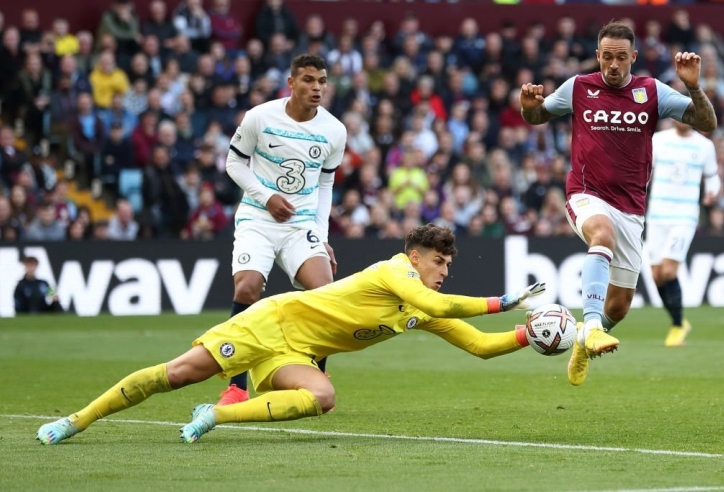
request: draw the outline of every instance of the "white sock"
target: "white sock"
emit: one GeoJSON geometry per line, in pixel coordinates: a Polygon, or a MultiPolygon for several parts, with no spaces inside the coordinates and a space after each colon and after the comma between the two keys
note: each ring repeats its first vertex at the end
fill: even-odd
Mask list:
{"type": "Polygon", "coordinates": [[[590,319],[584,323],[583,327],[578,333],[578,341],[581,345],[585,345],[585,341],[589,335],[592,329],[603,329],[603,327],[600,320],[596,319],[590,319]]]}

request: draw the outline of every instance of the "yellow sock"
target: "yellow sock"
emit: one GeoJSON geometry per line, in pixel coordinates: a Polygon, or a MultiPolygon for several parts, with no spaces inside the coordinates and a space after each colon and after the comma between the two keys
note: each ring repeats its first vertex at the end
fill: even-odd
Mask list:
{"type": "Polygon", "coordinates": [[[482,333],[476,344],[475,354],[484,359],[487,359],[514,352],[527,345],[527,341],[524,333],[522,329],[502,333],[482,333]]]}
{"type": "Polygon", "coordinates": [[[294,420],[306,417],[318,416],[322,414],[321,407],[312,393],[305,389],[294,390],[272,391],[256,398],[240,403],[224,406],[215,406],[214,410],[217,424],[233,422],[257,422],[294,420]]]}
{"type": "Polygon", "coordinates": [[[171,391],[172,389],[169,382],[166,369],[166,363],[146,368],[131,374],[123,379],[83,409],[73,414],[69,417],[72,424],[81,431],[97,420],[112,414],[131,407],[145,400],[153,394],[171,391]]]}

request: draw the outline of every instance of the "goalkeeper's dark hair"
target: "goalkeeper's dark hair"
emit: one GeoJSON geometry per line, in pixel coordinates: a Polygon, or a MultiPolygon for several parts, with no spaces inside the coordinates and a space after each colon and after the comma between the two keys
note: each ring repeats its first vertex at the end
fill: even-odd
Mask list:
{"type": "Polygon", "coordinates": [[[426,224],[415,228],[410,231],[405,238],[405,253],[409,255],[412,250],[422,248],[436,251],[444,255],[457,256],[457,250],[455,243],[455,236],[451,229],[430,224],[426,224]]]}
{"type": "Polygon", "coordinates": [[[299,70],[306,67],[312,67],[318,70],[326,70],[327,68],[325,60],[321,57],[317,55],[311,54],[301,54],[294,58],[291,64],[290,73],[292,77],[296,76],[299,70]]]}

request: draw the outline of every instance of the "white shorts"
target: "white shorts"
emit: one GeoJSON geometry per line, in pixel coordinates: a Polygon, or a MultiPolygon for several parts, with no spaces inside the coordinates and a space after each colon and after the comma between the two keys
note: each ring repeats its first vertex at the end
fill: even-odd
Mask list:
{"type": "Polygon", "coordinates": [[[646,239],[651,265],[660,265],[664,259],[669,259],[680,263],[684,262],[696,231],[696,226],[684,224],[676,225],[672,225],[652,223],[648,223],[646,229],[647,240],[646,239]]]}
{"type": "Polygon", "coordinates": [[[243,220],[235,227],[232,263],[232,276],[238,272],[251,270],[261,273],[266,281],[275,262],[285,271],[294,287],[304,289],[295,279],[296,275],[300,267],[310,258],[316,256],[330,257],[320,239],[315,222],[306,222],[296,225],[247,220],[243,220]]]}
{"type": "Polygon", "coordinates": [[[613,224],[616,236],[610,273],[610,284],[623,288],[636,289],[642,262],[644,216],[625,213],[620,211],[597,197],[586,194],[573,194],[566,204],[566,215],[569,223],[579,236],[585,241],[582,231],[583,225],[589,218],[595,215],[606,215],[613,224]]]}

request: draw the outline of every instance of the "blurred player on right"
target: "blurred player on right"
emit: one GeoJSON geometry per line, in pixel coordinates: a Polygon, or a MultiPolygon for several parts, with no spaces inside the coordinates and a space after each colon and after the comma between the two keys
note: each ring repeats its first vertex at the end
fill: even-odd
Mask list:
{"type": "Polygon", "coordinates": [[[684,262],[698,224],[700,209],[699,204],[700,188],[703,175],[704,181],[704,195],[702,203],[706,206],[713,205],[721,187],[714,143],[686,124],[674,120],[674,127],[653,134],[653,163],[654,169],[646,218],[647,244],[649,251],[653,277],[664,306],[672,319],[672,326],[665,341],[667,347],[683,346],[687,334],[691,331],[691,324],[683,318],[682,291],[677,275],[680,263],[684,262]]]}

